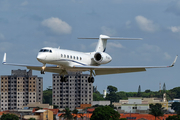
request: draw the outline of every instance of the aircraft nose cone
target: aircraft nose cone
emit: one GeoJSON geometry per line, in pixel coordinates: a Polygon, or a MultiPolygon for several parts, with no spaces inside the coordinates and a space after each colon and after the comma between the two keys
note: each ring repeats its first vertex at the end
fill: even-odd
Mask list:
{"type": "Polygon", "coordinates": [[[110,61],[112,61],[112,57],[110,57],[110,61]]]}
{"type": "Polygon", "coordinates": [[[37,56],[37,60],[40,61],[45,60],[46,56],[42,54],[38,54],[37,56]]]}

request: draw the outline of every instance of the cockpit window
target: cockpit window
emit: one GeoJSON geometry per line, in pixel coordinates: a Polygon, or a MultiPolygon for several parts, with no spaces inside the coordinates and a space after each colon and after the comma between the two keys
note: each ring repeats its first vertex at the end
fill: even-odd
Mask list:
{"type": "Polygon", "coordinates": [[[52,50],[46,49],[42,49],[38,52],[48,52],[52,53],[52,50]]]}

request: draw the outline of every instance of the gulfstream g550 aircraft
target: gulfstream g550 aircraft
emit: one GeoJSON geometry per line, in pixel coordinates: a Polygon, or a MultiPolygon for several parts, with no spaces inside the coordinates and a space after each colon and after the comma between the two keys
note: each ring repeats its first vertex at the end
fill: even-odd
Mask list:
{"type": "Polygon", "coordinates": [[[37,60],[44,64],[41,66],[36,66],[20,64],[8,63],[6,63],[6,53],[4,54],[3,63],[3,64],[10,65],[27,67],[29,69],[41,71],[41,74],[45,74],[43,73],[48,72],[58,73],[62,76],[61,79],[62,83],[67,81],[67,77],[66,76],[68,73],[68,71],[89,71],[90,73],[88,80],[89,83],[94,82],[94,77],[92,76],[101,75],[111,74],[124,73],[135,72],[146,71],[147,68],[162,68],[173,67],[176,61],[177,57],[177,55],[173,63],[169,66],[100,66],[101,64],[105,64],[109,63],[112,59],[111,56],[106,53],[105,54],[107,40],[139,40],[142,38],[119,38],[111,37],[104,35],[100,35],[100,37],[98,38],[80,38],[83,39],[99,39],[97,46],[94,52],[86,53],[69,50],[62,49],[58,48],[45,47],[40,50],[37,56],[37,60]],[[46,64],[51,64],[51,66],[47,66],[46,64]]]}

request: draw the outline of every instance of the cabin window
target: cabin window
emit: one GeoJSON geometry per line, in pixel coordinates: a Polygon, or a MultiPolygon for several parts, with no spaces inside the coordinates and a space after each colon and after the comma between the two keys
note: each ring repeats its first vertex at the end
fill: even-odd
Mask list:
{"type": "Polygon", "coordinates": [[[63,54],[61,54],[61,57],[63,57],[63,54]]]}
{"type": "Polygon", "coordinates": [[[77,59],[78,61],[78,56],[77,59]]]}
{"type": "Polygon", "coordinates": [[[82,60],[81,56],[80,59],[81,60],[82,60]]]}
{"type": "Polygon", "coordinates": [[[64,58],[66,58],[66,55],[64,55],[64,58]]]}
{"type": "Polygon", "coordinates": [[[69,57],[72,59],[72,56],[69,57]]]}
{"type": "Polygon", "coordinates": [[[75,55],[74,58],[75,60],[75,55]]]}
{"type": "Polygon", "coordinates": [[[67,58],[69,58],[69,55],[67,55],[67,58]]]}

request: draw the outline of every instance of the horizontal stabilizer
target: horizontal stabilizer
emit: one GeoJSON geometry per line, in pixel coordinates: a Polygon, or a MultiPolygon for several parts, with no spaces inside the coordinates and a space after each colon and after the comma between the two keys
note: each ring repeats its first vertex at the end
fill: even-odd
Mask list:
{"type": "MultiPolygon", "coordinates": [[[[110,37],[108,38],[100,38],[103,40],[142,40],[142,38],[132,38],[118,37],[110,37]]],[[[98,38],[77,38],[80,39],[100,39],[98,38]]]]}
{"type": "Polygon", "coordinates": [[[110,37],[106,35],[100,35],[99,38],[77,38],[80,39],[99,39],[98,43],[96,47],[96,50],[94,51],[99,52],[105,52],[106,48],[107,40],[142,40],[142,38],[131,38],[117,37],[110,37]]]}

